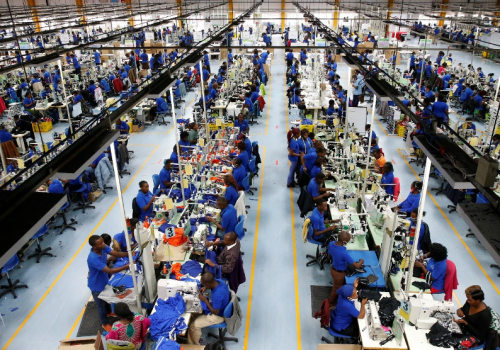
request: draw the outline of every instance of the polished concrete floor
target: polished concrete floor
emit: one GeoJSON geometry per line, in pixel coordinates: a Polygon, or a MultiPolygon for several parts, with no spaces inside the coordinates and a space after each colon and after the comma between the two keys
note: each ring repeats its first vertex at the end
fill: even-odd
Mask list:
{"type": "MultiPolygon", "coordinates": [[[[240,341],[236,344],[228,344],[228,349],[313,349],[327,332],[319,327],[319,321],[311,318],[310,285],[329,285],[331,277],[328,270],[322,271],[316,266],[306,267],[306,254],[314,253],[315,247],[301,242],[302,221],[297,212],[296,201],[300,190],[285,188],[288,165],[286,146],[286,133],[289,126],[285,100],[283,52],[276,50],[272,66],[272,77],[267,86],[266,106],[259,124],[251,127],[251,140],[259,142],[262,161],[260,176],[255,184],[258,190],[253,196],[247,196],[247,203],[251,206],[246,224],[248,231],[242,243],[247,281],[239,290],[244,318],[243,324],[237,335],[240,341]]],[[[88,245],[87,240],[90,235],[108,233],[112,235],[122,231],[120,214],[115,183],[111,181],[113,188],[95,203],[97,209],[90,209],[84,214],[79,211],[67,214],[78,221],[77,231],[68,230],[60,236],[51,231],[42,242],[43,247],[51,246],[57,257],[43,257],[39,264],[32,260],[22,262],[22,268],[13,270],[11,277],[29,285],[28,289],[20,290],[18,300],[9,295],[0,299],[0,310],[6,325],[0,325],[0,348],[14,350],[27,348],[56,349],[61,338],[75,337],[85,305],[91,294],[86,286],[88,245]]],[[[454,300],[457,305],[465,301],[464,289],[472,284],[480,284],[485,291],[486,303],[499,311],[500,305],[497,271],[488,267],[494,261],[474,238],[466,238],[467,226],[457,213],[447,213],[446,206],[451,202],[443,195],[437,196],[430,191],[425,208],[427,214],[425,219],[431,230],[432,240],[446,245],[451,259],[458,267],[459,289],[455,292],[454,300]]],[[[127,213],[131,214],[131,202],[138,190],[139,181],[152,181],[152,176],[160,171],[163,160],[169,157],[174,141],[174,131],[171,124],[166,126],[149,126],[141,133],[132,135],[128,147],[135,152],[128,169],[132,173],[120,179],[127,213]]],[[[411,164],[397,151],[405,146],[401,137],[386,135],[379,121],[373,125],[388,160],[393,163],[396,175],[401,179],[402,197],[406,197],[411,184],[424,169],[411,164]]],[[[482,66],[485,72],[498,70],[498,66],[479,58],[474,58],[474,66],[482,66]]],[[[453,54],[455,59],[468,64],[472,56],[458,52],[453,54]]],[[[346,87],[347,67],[341,63],[338,70],[346,87]]],[[[191,107],[195,94],[190,92],[186,98],[186,105],[191,107]]],[[[428,187],[438,187],[438,181],[432,178],[428,187]]],[[[275,43],[279,43],[279,36],[273,36],[275,43]]],[[[191,112],[188,106],[186,116],[191,112]]]]}

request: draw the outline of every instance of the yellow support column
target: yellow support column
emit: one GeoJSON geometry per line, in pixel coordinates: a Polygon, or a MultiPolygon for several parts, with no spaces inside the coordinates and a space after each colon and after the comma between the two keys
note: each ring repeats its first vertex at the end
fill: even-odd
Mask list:
{"type": "Polygon", "coordinates": [[[233,21],[233,1],[231,0],[229,0],[228,4],[229,10],[229,20],[230,22],[233,21]]]}
{"type": "MultiPolygon", "coordinates": [[[[443,4],[442,8],[442,12],[440,13],[440,17],[446,17],[447,3],[448,5],[449,0],[442,0],[442,4],[443,4]]],[[[438,26],[442,27],[444,24],[444,20],[439,20],[438,22],[438,26]]]]}
{"type": "MultiPolygon", "coordinates": [[[[498,26],[499,25],[499,21],[496,19],[495,18],[492,22],[494,26],[498,26]]],[[[497,8],[499,8],[500,10],[500,0],[497,0],[497,8]]],[[[500,12],[494,12],[494,14],[496,17],[500,16],[500,12]]]]}
{"type": "Polygon", "coordinates": [[[340,0],[335,0],[335,8],[334,12],[333,27],[334,29],[338,28],[339,9],[340,0]]]}
{"type": "Polygon", "coordinates": [[[36,7],[35,0],[28,0],[28,5],[30,6],[32,14],[32,17],[35,24],[35,28],[36,32],[40,32],[41,29],[39,21],[39,16],[38,18],[36,7]]]}
{"type": "Polygon", "coordinates": [[[286,10],[285,12],[286,6],[286,1],[284,0],[282,0],[281,7],[281,29],[283,34],[285,30],[286,10]]]}
{"type": "Polygon", "coordinates": [[[126,7],[128,16],[129,16],[129,20],[128,18],[129,25],[133,27],[135,23],[134,20],[134,14],[132,10],[132,0],[125,0],[126,7]]]}
{"type": "Polygon", "coordinates": [[[392,11],[391,11],[393,7],[394,1],[392,0],[388,0],[388,6],[387,19],[390,20],[392,13],[392,11]]]}
{"type": "Polygon", "coordinates": [[[78,12],[81,17],[83,17],[83,18],[80,22],[82,25],[86,23],[86,18],[85,18],[83,9],[84,5],[83,0],[75,0],[76,4],[78,8],[78,12]]]}
{"type": "MultiPolygon", "coordinates": [[[[177,0],[178,10],[178,16],[182,16],[183,12],[182,7],[182,0],[177,0]]],[[[178,28],[182,28],[182,20],[178,20],[178,28]]]]}

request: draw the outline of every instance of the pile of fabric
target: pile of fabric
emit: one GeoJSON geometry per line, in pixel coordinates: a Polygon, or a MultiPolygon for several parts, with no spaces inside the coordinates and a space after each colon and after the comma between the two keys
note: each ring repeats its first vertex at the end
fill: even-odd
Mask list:
{"type": "Polygon", "coordinates": [[[386,327],[391,327],[393,323],[395,317],[394,313],[399,307],[401,303],[398,299],[391,297],[383,297],[379,302],[379,317],[382,325],[386,327]]]}
{"type": "Polygon", "coordinates": [[[151,339],[160,342],[162,339],[175,340],[177,335],[187,329],[187,327],[183,317],[179,317],[185,312],[185,303],[180,293],[177,293],[175,297],[171,297],[165,300],[159,299],[155,308],[156,312],[149,317],[151,324],[150,329],[151,339]]]}

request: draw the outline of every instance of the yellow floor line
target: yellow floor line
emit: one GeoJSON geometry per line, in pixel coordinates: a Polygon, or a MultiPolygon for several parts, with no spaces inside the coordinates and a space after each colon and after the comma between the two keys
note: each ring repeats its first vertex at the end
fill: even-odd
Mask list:
{"type": "Polygon", "coordinates": [[[66,337],[66,339],[70,339],[72,334],[76,327],[80,322],[81,318],[82,318],[87,306],[87,303],[83,308],[82,310],[75,321],[73,325],[68,333],[66,337]]]}
{"type": "MultiPolygon", "coordinates": [[[[33,315],[41,304],[45,299],[74,260],[84,247],[88,244],[88,240],[102,223],[107,216],[111,211],[118,201],[118,197],[109,208],[101,219],[90,233],[85,239],[83,243],[68,262],[63,269],[49,287],[31,311],[14,333],[2,349],[3,350],[7,349],[11,343],[16,337],[21,330],[27,322],[33,315]]],[[[141,170],[145,166],[152,156],[158,149],[159,145],[155,147],[155,148],[134,175],[123,190],[122,193],[124,193],[133,182],[141,170]]]]}
{"type": "MultiPolygon", "coordinates": [[[[374,119],[382,130],[387,137],[392,137],[397,136],[399,135],[388,135],[386,130],[385,129],[379,121],[376,115],[374,115],[374,119]]],[[[371,114],[372,112],[371,113],[371,109],[370,107],[366,107],[369,113],[371,114]]]]}
{"type": "MultiPolygon", "coordinates": [[[[491,284],[498,294],[500,295],[500,291],[496,284],[494,283],[481,264],[464,241],[449,219],[446,214],[441,208],[438,204],[435,199],[429,191],[427,191],[428,196],[429,196],[450,226],[460,241],[476,263],[487,279],[491,284]]],[[[420,180],[420,178],[411,166],[399,149],[397,151],[417,178],[420,180]]]]}
{"type": "Polygon", "coordinates": [[[255,271],[255,267],[257,248],[258,238],[259,224],[261,208],[262,195],[264,174],[266,154],[266,148],[267,147],[263,146],[262,164],[260,178],[260,185],[258,203],[256,220],[255,229],[255,233],[253,250],[252,265],[250,278],[249,289],[248,304],[246,317],[245,332],[245,339],[243,348],[244,350],[248,349],[249,331],[250,325],[251,311],[253,288],[254,279],[255,271]]]}

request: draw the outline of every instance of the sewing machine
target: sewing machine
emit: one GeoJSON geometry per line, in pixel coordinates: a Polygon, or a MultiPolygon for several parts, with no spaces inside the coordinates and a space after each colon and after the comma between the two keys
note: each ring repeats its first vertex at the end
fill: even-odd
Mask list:
{"type": "Polygon", "coordinates": [[[200,301],[198,297],[198,284],[195,282],[189,282],[179,281],[171,279],[160,279],[158,282],[158,298],[165,299],[173,297],[180,292],[186,304],[186,312],[193,312],[198,313],[202,312],[200,301]]]}
{"type": "Polygon", "coordinates": [[[369,300],[366,305],[367,309],[366,318],[369,330],[369,335],[372,340],[382,340],[387,338],[388,336],[382,327],[380,320],[376,303],[372,300],[369,300]]]}
{"type": "Polygon", "coordinates": [[[423,329],[430,329],[437,319],[432,317],[433,312],[438,311],[453,313],[454,306],[453,302],[448,301],[444,301],[432,300],[420,298],[409,298],[408,303],[410,307],[409,314],[409,322],[414,325],[418,328],[423,329]]]}
{"type": "Polygon", "coordinates": [[[203,251],[205,247],[204,243],[206,240],[207,235],[209,234],[208,230],[208,226],[206,224],[202,224],[198,226],[196,231],[193,236],[193,245],[195,250],[199,250],[203,251]]]}

